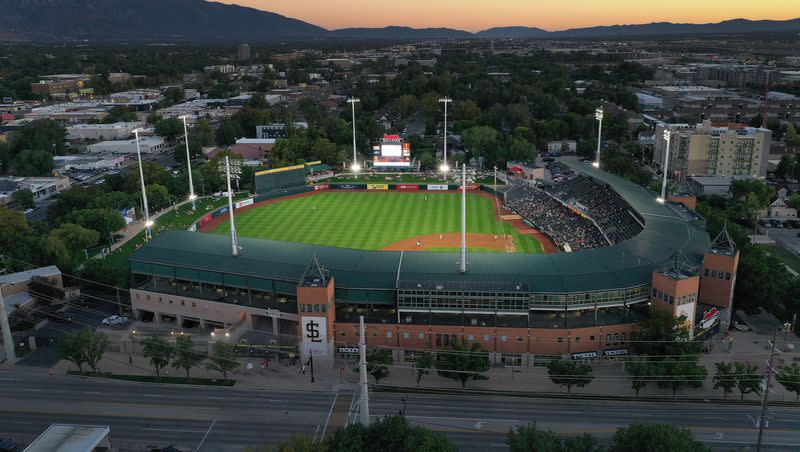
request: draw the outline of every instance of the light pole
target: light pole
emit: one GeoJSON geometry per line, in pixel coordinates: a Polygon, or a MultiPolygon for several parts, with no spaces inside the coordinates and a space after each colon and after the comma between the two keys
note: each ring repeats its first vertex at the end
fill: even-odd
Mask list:
{"type": "Polygon", "coordinates": [[[183,121],[184,132],[186,152],[188,173],[189,188],[190,192],[189,198],[191,201],[193,211],[196,210],[196,205],[195,201],[197,197],[194,192],[192,177],[192,170],[191,166],[188,139],[188,132],[187,127],[186,116],[184,115],[180,117],[183,121]]]}
{"type": "Polygon", "coordinates": [[[600,154],[601,142],[602,122],[604,113],[602,107],[598,107],[595,112],[595,117],[598,122],[598,135],[597,144],[596,157],[595,162],[591,163],[593,167],[598,168],[600,167],[600,154]]]}
{"type": "Polygon", "coordinates": [[[148,202],[147,198],[144,179],[141,153],[138,133],[141,130],[137,128],[133,131],[135,136],[136,145],[138,161],[140,176],[142,196],[145,219],[146,232],[145,239],[148,240],[152,237],[151,228],[154,223],[150,220],[148,202]]]}
{"type": "Polygon", "coordinates": [[[444,109],[443,144],[443,163],[440,168],[442,172],[446,174],[450,170],[447,161],[447,107],[449,103],[452,103],[452,99],[445,97],[440,99],[439,98],[439,102],[444,104],[444,109]]]}
{"type": "Polygon", "coordinates": [[[664,159],[664,163],[662,167],[662,174],[663,172],[661,195],[657,200],[660,204],[665,202],[667,177],[669,158],[670,146],[671,131],[668,129],[663,131],[663,137],[665,144],[664,159]]]}
{"type": "Polygon", "coordinates": [[[353,160],[351,168],[354,173],[355,177],[357,177],[357,174],[360,169],[360,167],[357,162],[356,138],[355,119],[355,104],[361,101],[357,98],[350,98],[346,101],[351,104],[352,116],[352,123],[353,145],[353,160]]]}

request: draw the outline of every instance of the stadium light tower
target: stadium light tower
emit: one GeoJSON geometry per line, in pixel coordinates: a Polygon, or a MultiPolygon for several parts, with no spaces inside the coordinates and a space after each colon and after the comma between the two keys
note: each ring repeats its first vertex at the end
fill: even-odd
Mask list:
{"type": "Polygon", "coordinates": [[[600,152],[601,142],[602,122],[604,113],[602,107],[598,107],[595,112],[595,117],[598,122],[598,136],[597,143],[596,158],[592,165],[593,167],[598,168],[600,167],[600,152]]]}
{"type": "Polygon", "coordinates": [[[449,103],[452,103],[452,99],[446,97],[439,99],[439,102],[444,104],[444,116],[443,137],[444,135],[443,144],[443,162],[440,169],[443,173],[447,173],[450,169],[447,162],[447,107],[449,103]]]}
{"type": "Polygon", "coordinates": [[[361,101],[357,98],[350,98],[346,101],[351,104],[352,116],[352,122],[353,144],[353,160],[351,168],[353,172],[357,174],[360,169],[357,160],[356,140],[355,117],[355,104],[361,101]]]}
{"type": "Polygon", "coordinates": [[[139,136],[140,129],[138,128],[133,130],[135,137],[136,145],[139,169],[144,212],[146,231],[145,240],[149,240],[152,237],[151,228],[154,222],[150,220],[148,202],[147,198],[144,179],[141,153],[140,149],[139,136]]]}
{"type": "Polygon", "coordinates": [[[237,237],[234,220],[233,203],[231,184],[231,179],[229,157],[225,156],[226,176],[227,184],[228,206],[231,237],[232,255],[237,257],[239,248],[237,242],[237,237]]]}
{"type": "Polygon", "coordinates": [[[460,256],[459,271],[462,273],[466,273],[466,164],[462,164],[462,179],[461,220],[461,237],[460,256]]]}
{"type": "Polygon", "coordinates": [[[192,172],[188,140],[187,117],[184,115],[180,117],[183,122],[185,141],[186,153],[187,159],[188,177],[190,194],[189,195],[189,199],[191,202],[193,211],[196,210],[196,203],[195,201],[197,197],[194,192],[192,176],[192,172]]]}
{"type": "Polygon", "coordinates": [[[663,176],[662,180],[662,184],[661,195],[657,200],[660,204],[665,202],[667,177],[669,158],[670,145],[671,131],[668,129],[663,131],[663,138],[665,142],[665,152],[664,163],[662,169],[663,176]]]}

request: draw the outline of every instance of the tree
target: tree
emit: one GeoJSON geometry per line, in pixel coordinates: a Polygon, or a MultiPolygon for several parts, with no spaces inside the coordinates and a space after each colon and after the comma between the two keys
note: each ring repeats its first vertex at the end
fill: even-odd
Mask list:
{"type": "Polygon", "coordinates": [[[24,149],[42,151],[46,151],[51,154],[62,154],[64,150],[66,131],[62,125],[52,120],[36,120],[24,126],[13,134],[12,139],[12,148],[18,152],[24,149]]]}
{"type": "Polygon", "coordinates": [[[114,106],[109,110],[108,115],[104,118],[102,122],[107,124],[111,124],[119,122],[130,122],[137,121],[138,117],[136,113],[131,111],[125,106],[114,106]]]}
{"type": "Polygon", "coordinates": [[[53,160],[53,154],[48,151],[39,149],[35,150],[28,149],[24,149],[12,160],[12,166],[16,174],[20,176],[51,176],[55,166],[53,160]]]}
{"type": "Polygon", "coordinates": [[[208,121],[204,119],[198,119],[196,122],[194,127],[191,131],[199,141],[201,146],[208,146],[214,143],[215,134],[214,129],[208,121]]]}
{"type": "Polygon", "coordinates": [[[420,168],[423,170],[436,170],[437,161],[433,154],[429,152],[425,152],[419,155],[420,168]]]}
{"type": "Polygon", "coordinates": [[[716,369],[716,373],[713,378],[714,384],[714,389],[723,389],[724,398],[727,398],[727,395],[732,393],[734,389],[737,385],[737,381],[735,369],[733,363],[719,362],[715,363],[716,369]]]}
{"type": "Polygon", "coordinates": [[[237,139],[245,136],[246,134],[238,122],[231,120],[227,120],[222,122],[216,132],[216,140],[218,145],[225,146],[234,145],[237,139]]]}
{"type": "Polygon", "coordinates": [[[667,388],[671,389],[674,397],[677,391],[683,388],[701,388],[707,375],[707,369],[698,363],[699,355],[688,355],[667,358],[661,361],[656,367],[656,371],[659,378],[657,383],[659,388],[667,388]]]}
{"type": "Polygon", "coordinates": [[[98,232],[94,230],[85,228],[77,224],[65,223],[50,231],[50,235],[57,237],[63,241],[67,247],[73,254],[95,245],[97,243],[100,236],[98,232]]]}
{"type": "Polygon", "coordinates": [[[165,137],[172,142],[177,136],[182,135],[184,131],[182,121],[176,118],[167,118],[158,120],[155,124],[154,130],[156,135],[165,137]]]}
{"type": "Polygon", "coordinates": [[[112,209],[116,210],[127,209],[133,206],[134,202],[129,194],[121,191],[111,191],[113,192],[103,193],[94,197],[88,202],[87,207],[92,208],[112,209]]]}
{"type": "Polygon", "coordinates": [[[625,359],[624,365],[633,389],[638,397],[640,390],[647,386],[651,373],[647,356],[639,356],[625,359]]]}
{"type": "Polygon", "coordinates": [[[176,345],[174,351],[172,367],[176,369],[185,369],[187,381],[189,378],[189,373],[191,369],[198,366],[206,358],[201,354],[194,350],[194,345],[190,337],[186,336],[180,336],[176,338],[176,345]]]}
{"type": "Polygon", "coordinates": [[[156,212],[168,207],[170,203],[169,192],[165,186],[157,184],[146,185],[146,191],[150,213],[156,212]]]}
{"type": "Polygon", "coordinates": [[[619,427],[613,438],[613,444],[609,450],[611,452],[637,452],[649,450],[654,450],[689,452],[711,452],[709,448],[699,441],[695,440],[689,428],[666,424],[646,424],[634,423],[626,427],[619,427]],[[655,449],[654,445],[660,445],[655,449]]]}
{"type": "Polygon", "coordinates": [[[420,384],[421,378],[425,375],[429,375],[430,371],[434,365],[434,357],[432,353],[428,352],[423,352],[418,358],[416,362],[417,374],[417,386],[421,385],[420,384]]]}
{"type": "Polygon", "coordinates": [[[86,359],[81,342],[80,335],[80,331],[73,331],[63,335],[60,346],[60,355],[62,358],[72,362],[79,367],[79,372],[82,372],[82,366],[86,363],[86,359]]]}
{"type": "Polygon", "coordinates": [[[554,432],[537,429],[535,421],[525,426],[517,426],[516,431],[513,429],[509,429],[506,441],[509,447],[509,452],[528,452],[532,451],[543,452],[559,452],[563,450],[561,442],[554,432]]]}
{"type": "Polygon", "coordinates": [[[775,190],[764,182],[758,179],[738,179],[732,181],[730,187],[730,192],[733,198],[739,200],[743,199],[748,194],[753,194],[755,197],[756,208],[763,209],[767,207],[770,203],[775,194],[775,190]]]}
{"type": "Polygon", "coordinates": [[[227,374],[238,367],[239,363],[235,359],[232,345],[222,342],[215,342],[213,346],[213,356],[209,357],[206,366],[207,369],[219,372],[223,375],[223,379],[227,381],[227,374]]]}
{"type": "Polygon", "coordinates": [[[93,372],[97,372],[97,364],[102,358],[108,346],[108,336],[102,332],[93,332],[88,327],[81,330],[80,335],[82,337],[81,341],[84,348],[85,362],[91,367],[93,372]]]}
{"type": "Polygon", "coordinates": [[[266,100],[264,95],[260,93],[254,93],[251,98],[248,104],[249,108],[260,109],[265,109],[270,106],[266,100]]]}
{"type": "Polygon", "coordinates": [[[441,452],[456,451],[455,447],[443,434],[431,431],[425,428],[411,425],[404,416],[384,416],[366,428],[358,423],[352,424],[347,427],[337,431],[322,443],[328,451],[351,451],[355,452],[380,451],[413,452],[419,451],[432,452],[441,452]]]}
{"type": "Polygon", "coordinates": [[[163,339],[153,334],[151,337],[143,341],[143,353],[144,357],[149,358],[151,364],[154,368],[156,374],[156,378],[160,379],[160,370],[167,366],[169,364],[173,354],[172,347],[163,339]]]}
{"type": "Polygon", "coordinates": [[[436,365],[438,375],[442,377],[460,382],[463,389],[469,380],[479,381],[480,380],[488,380],[489,376],[483,375],[491,368],[491,363],[489,359],[488,354],[479,343],[468,344],[466,340],[462,339],[459,341],[451,341],[450,350],[440,352],[439,360],[436,365]]]}
{"type": "Polygon", "coordinates": [[[12,193],[12,201],[18,208],[23,210],[31,208],[35,206],[33,192],[28,188],[22,188],[17,190],[12,193]]]}
{"type": "Polygon", "coordinates": [[[99,209],[83,209],[74,211],[62,216],[61,221],[65,223],[73,223],[98,232],[101,237],[106,237],[113,232],[119,230],[125,226],[125,222],[119,210],[113,209],[97,208],[99,209]]]}
{"type": "Polygon", "coordinates": [[[494,128],[486,126],[475,126],[462,131],[462,142],[467,150],[473,156],[486,156],[493,152],[497,146],[498,142],[498,133],[494,128]]]}
{"type": "Polygon", "coordinates": [[[796,393],[796,402],[800,397],[800,364],[796,363],[792,363],[784,368],[781,372],[776,375],[776,379],[787,391],[796,393]]]}
{"type": "Polygon", "coordinates": [[[393,360],[391,351],[387,349],[373,349],[367,356],[367,373],[375,378],[376,383],[390,375],[390,367],[393,363],[393,360]]]}
{"type": "Polygon", "coordinates": [[[700,353],[700,344],[689,340],[689,332],[685,317],[675,317],[670,313],[658,311],[653,311],[647,319],[641,323],[635,335],[634,350],[638,355],[665,356],[680,356],[686,354],[700,353]]]}
{"type": "Polygon", "coordinates": [[[762,378],[759,372],[759,366],[755,364],[750,364],[743,362],[735,362],[736,386],[739,391],[742,401],[746,394],[753,393],[760,394],[761,390],[761,384],[762,378]]]}
{"type": "Polygon", "coordinates": [[[572,386],[576,386],[580,388],[591,382],[594,377],[592,374],[592,366],[587,363],[580,363],[576,361],[558,359],[554,359],[548,365],[548,374],[553,383],[566,387],[569,394],[572,386]]]}

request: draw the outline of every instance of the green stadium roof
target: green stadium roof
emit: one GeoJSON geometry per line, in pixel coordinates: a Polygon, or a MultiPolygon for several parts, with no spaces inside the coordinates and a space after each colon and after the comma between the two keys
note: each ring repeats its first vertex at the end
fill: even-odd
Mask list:
{"type": "Polygon", "coordinates": [[[337,288],[377,290],[395,290],[400,280],[405,288],[414,283],[439,283],[452,288],[462,281],[465,288],[478,281],[489,287],[496,281],[498,291],[509,283],[525,285],[532,292],[563,293],[620,289],[650,284],[652,272],[680,249],[694,265],[699,264],[710,243],[703,218],[688,221],[670,206],[657,203],[652,193],[643,187],[611,174],[577,163],[572,167],[610,185],[645,219],[645,229],[633,238],[613,246],[571,253],[535,254],[468,253],[468,268],[465,274],[458,273],[458,253],[411,251],[369,251],[267,240],[240,238],[239,243],[242,248],[237,257],[231,256],[230,238],[225,235],[180,231],[171,231],[160,235],[134,253],[130,263],[133,272],[165,275],[163,266],[172,266],[199,271],[203,270],[280,280],[297,283],[314,255],[333,277],[337,288]]]}

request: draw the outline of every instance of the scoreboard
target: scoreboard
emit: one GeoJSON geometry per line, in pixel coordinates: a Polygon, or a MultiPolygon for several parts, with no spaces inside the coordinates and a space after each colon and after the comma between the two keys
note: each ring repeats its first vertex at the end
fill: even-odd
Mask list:
{"type": "Polygon", "coordinates": [[[411,154],[410,143],[404,142],[399,135],[390,135],[384,134],[380,144],[373,146],[373,166],[377,168],[384,167],[398,167],[407,168],[411,166],[411,154]]]}

